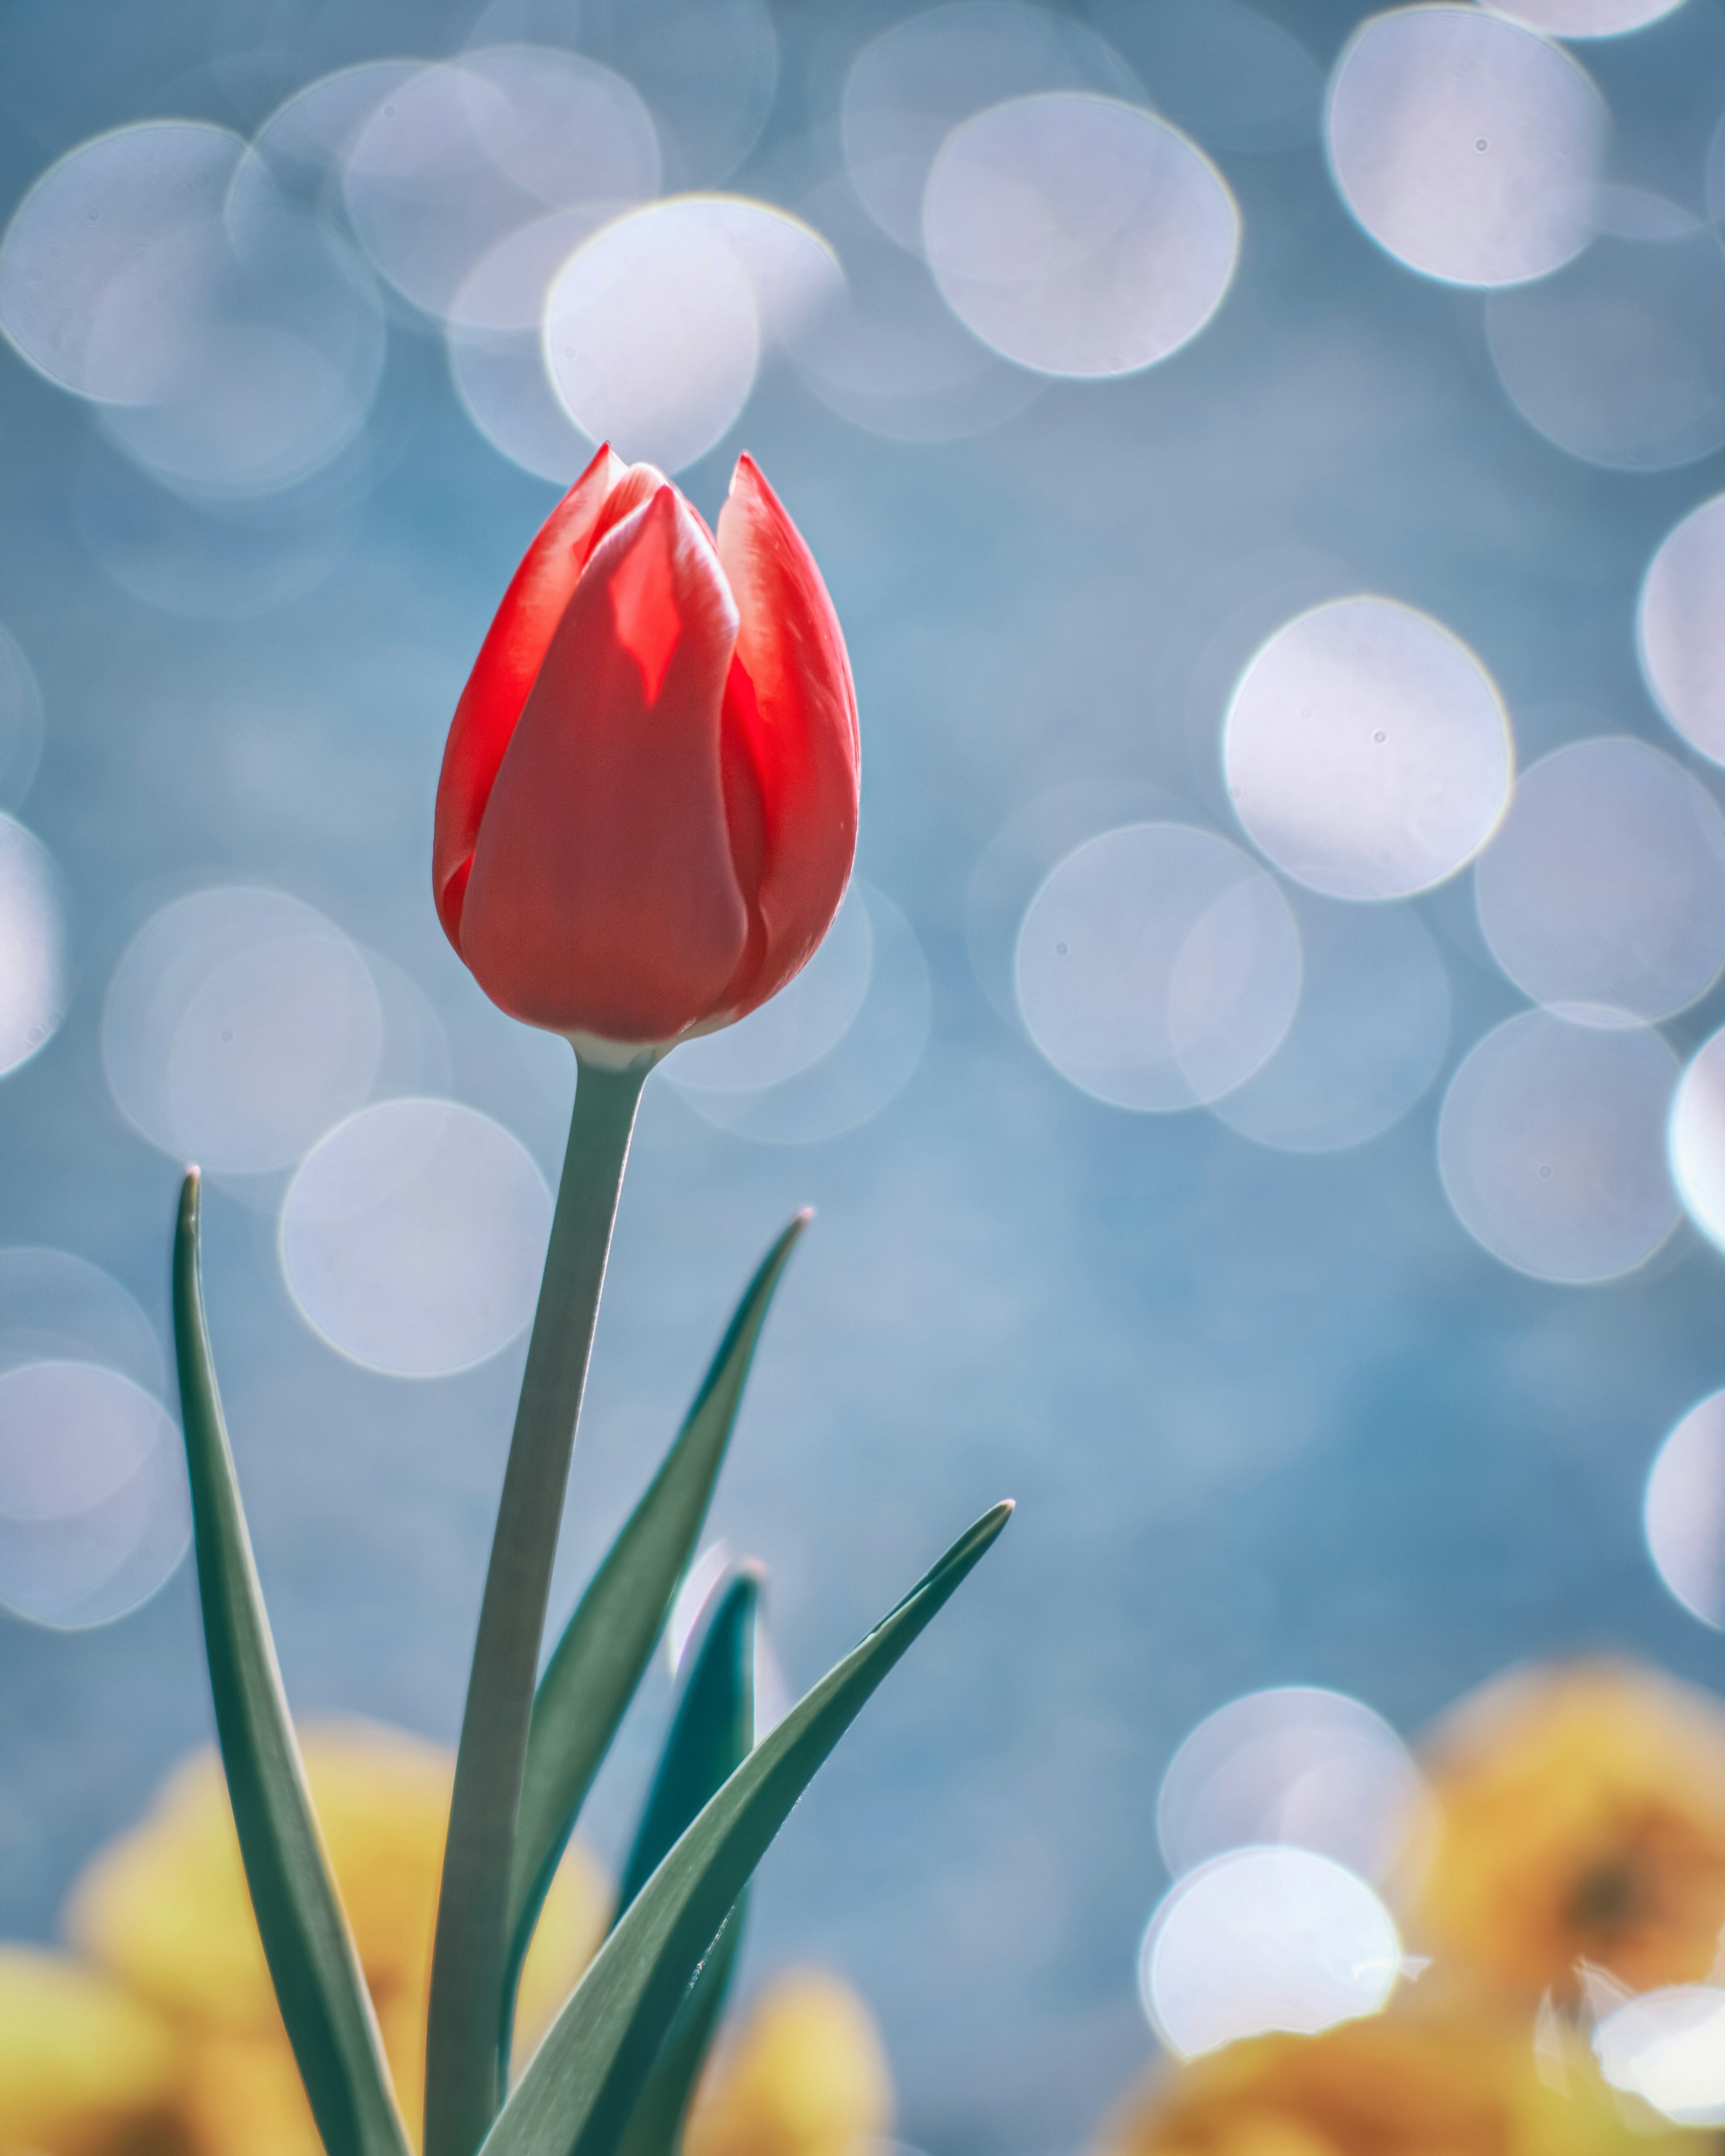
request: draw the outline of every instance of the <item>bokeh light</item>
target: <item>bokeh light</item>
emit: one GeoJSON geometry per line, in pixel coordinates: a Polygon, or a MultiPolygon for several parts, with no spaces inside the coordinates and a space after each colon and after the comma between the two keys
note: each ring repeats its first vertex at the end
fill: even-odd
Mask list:
{"type": "Polygon", "coordinates": [[[326,1343],[352,1361],[392,1376],[418,1378],[445,1377],[486,1360],[517,1336],[531,1318],[550,1228],[552,1201],[542,1176],[521,1142],[488,1116],[454,1101],[408,1097],[378,1103],[348,1118],[319,1142],[300,1166],[283,1202],[279,1242],[285,1278],[302,1316],[326,1343]]]}
{"type": "Polygon", "coordinates": [[[1004,360],[962,325],[945,302],[924,264],[887,239],[866,216],[843,177],[817,186],[803,204],[807,215],[839,249],[846,288],[839,301],[813,314],[790,338],[787,349],[808,388],[819,401],[855,426],[889,439],[922,442],[968,438],[996,428],[1028,408],[1045,387],[1042,378],[1004,360]]]}
{"type": "Polygon", "coordinates": [[[16,808],[28,792],[37,770],[44,739],[44,706],[39,685],[24,650],[3,624],[0,624],[0,808],[16,808]]]}
{"type": "Polygon", "coordinates": [[[1679,1421],[1664,1441],[1649,1472],[1642,1521],[1650,1555],[1664,1584],[1679,1603],[1705,1623],[1725,1630],[1725,1393],[1716,1393],[1699,1403],[1679,1421]]]}
{"type": "Polygon", "coordinates": [[[87,1629],[126,1614],[157,1592],[180,1563],[190,1538],[190,1514],[178,1431],[157,1399],[117,1370],[81,1361],[47,1358],[0,1368],[0,1606],[40,1625],[66,1630],[87,1629]]]}
{"type": "Polygon", "coordinates": [[[1712,1985],[1669,1985],[1630,1999],[1606,2015],[1594,2032],[1592,2045],[1605,2078],[1614,2087],[1639,2098],[1678,2126],[1697,2128],[1725,2125],[1725,1990],[1712,1985]]]}
{"type": "Polygon", "coordinates": [[[1318,1852],[1370,1881],[1381,1881],[1405,1856],[1426,1811],[1423,1782],[1405,1748],[1388,1723],[1358,1701],[1329,1690],[1291,1686],[1253,1693],[1230,1702],[1206,1717],[1183,1739],[1164,1774],[1157,1806],[1157,1834],[1168,1870],[1178,1877],[1230,1851],[1250,1845],[1289,1845],[1318,1852]]]}
{"type": "Polygon", "coordinates": [[[1676,1076],[1676,1062],[1659,1035],[1625,1019],[1618,1026],[1576,1024],[1543,1010],[1525,1012],[1495,1029],[1476,1045],[1451,1081],[1439,1120],[1439,1163],[1445,1194],[1463,1227],[1502,1262],[1537,1278],[1578,1285],[1607,1281],[1635,1270],[1659,1249],[1676,1224],[1680,1209],[1666,1162],[1665,1124],[1676,1076]]]}
{"type": "Polygon", "coordinates": [[[1714,232],[1685,216],[1675,229],[1645,238],[1601,234],[1583,256],[1543,283],[1490,296],[1486,317],[1489,349],[1507,395],[1527,421],[1565,453],[1604,467],[1635,471],[1660,470],[1695,461],[1725,444],[1725,254],[1714,232]]]}
{"type": "Polygon", "coordinates": [[[1484,845],[1504,811],[1512,783],[1513,751],[1506,716],[1492,680],[1466,646],[1432,618],[1390,599],[1362,595],[1318,606],[1287,624],[1263,646],[1243,675],[1224,721],[1224,764],[1230,795],[1245,831],[1281,870],[1317,891],[1346,900],[1383,900],[1406,896],[1451,876],[1484,845]]]}
{"type": "Polygon", "coordinates": [[[572,481],[593,453],[593,439],[576,425],[557,394],[547,368],[542,328],[552,286],[572,254],[615,214],[614,204],[585,204],[552,213],[512,232],[480,258],[451,301],[445,333],[453,380],[470,419],[496,449],[521,467],[562,485],[572,481]]]}
{"type": "Polygon", "coordinates": [[[584,203],[639,202],[657,192],[660,171],[658,141],[650,116],[636,90],[607,67],[571,52],[524,44],[466,50],[458,63],[429,64],[388,92],[352,144],[345,166],[345,199],[355,230],[376,267],[403,295],[431,315],[444,314],[477,263],[510,234],[554,210],[584,203]]]}
{"type": "Polygon", "coordinates": [[[1505,822],[1474,870],[1480,925],[1497,962],[1531,999],[1552,1005],[1597,1005],[1647,1020],[1666,1018],[1701,998],[1725,968],[1725,819],[1705,789],[1673,760],[1632,737],[1579,741],[1534,763],[1520,778],[1505,822]]]}
{"type": "Polygon", "coordinates": [[[94,139],[69,153],[31,189],[0,244],[0,321],[23,354],[54,379],[103,405],[103,428],[127,455],[166,484],[197,494],[249,495],[279,490],[322,468],[355,439],[372,408],[383,365],[384,328],[376,297],[347,249],[304,199],[276,186],[271,168],[231,131],[193,122],[148,122],[94,139]]]}
{"type": "Polygon", "coordinates": [[[1364,1143],[1392,1127],[1422,1097],[1436,1075],[1450,1039],[1450,993],[1445,963],[1431,938],[1411,911],[1391,906],[1364,908],[1300,897],[1294,906],[1303,957],[1301,994],[1288,1034],[1268,1062],[1241,1086],[1211,1104],[1214,1113],[1234,1130],[1259,1143],[1291,1152],[1330,1152],[1364,1143]]]}
{"type": "Polygon", "coordinates": [[[557,276],[546,304],[545,352],[552,381],[571,418],[592,440],[609,440],[623,456],[678,470],[711,449],[733,425],[752,389],[764,342],[804,333],[812,317],[843,299],[843,280],[835,259],[817,234],[788,214],[743,198],[684,197],[649,206],[608,223],[572,255],[557,276]]]}
{"type": "Polygon", "coordinates": [[[1107,833],[1080,846],[1052,871],[1025,911],[1015,966],[1020,1014],[1037,1048],[1073,1085],[1116,1106],[1167,1112],[1218,1099],[1246,1081],[1271,1058],[1289,1030],[1301,988],[1301,951],[1296,924],[1277,886],[1238,849],[1207,832],[1177,824],[1139,824],[1107,833]]]}
{"type": "Polygon", "coordinates": [[[1091,91],[1130,100],[1140,95],[1140,85],[1124,60],[1091,30],[1069,15],[1010,0],[953,0],[893,25],[864,49],[848,70],[840,113],[844,150],[851,183],[872,218],[900,246],[915,252],[922,245],[925,189],[937,154],[952,130],[983,110],[1027,95],[1065,90],[1091,91]]]}
{"type": "Polygon", "coordinates": [[[1565,39],[1612,38],[1640,29],[1671,13],[1681,0],[1492,0],[1495,12],[1508,16],[1548,35],[1565,39]]]}
{"type": "Polygon", "coordinates": [[[1394,1920],[1368,1885],[1333,1860],[1306,1849],[1281,1845],[1243,1848],[1218,1857],[1178,1881],[1153,1916],[1140,1952],[1140,1996],[1156,2033],[1173,2052],[1187,2057],[1273,2030],[1308,2034],[1376,2011],[1386,2002],[1400,1974],[1401,1948],[1394,1920]]]}
{"type": "Polygon", "coordinates": [[[184,234],[219,230],[228,188],[246,147],[243,139],[228,130],[191,121],[159,121],[121,128],[71,149],[31,186],[0,240],[0,326],[26,360],[61,386],[85,397],[124,400],[148,391],[138,377],[139,360],[123,334],[104,336],[105,302],[116,282],[151,270],[157,250],[184,234]]]}
{"type": "Polygon", "coordinates": [[[1696,1225],[1717,1246],[1725,1250],[1725,1029],[1712,1034],[1692,1055],[1678,1083],[1671,1106],[1669,1139],[1671,1170],[1683,1205],[1696,1225]]]}
{"type": "Polygon", "coordinates": [[[0,1076],[28,1061],[53,1037],[64,1016],[68,991],[64,927],[58,893],[59,879],[48,851],[21,825],[0,814],[0,1076]]]}
{"type": "Polygon", "coordinates": [[[928,968],[915,931],[901,911],[878,891],[854,878],[834,929],[804,970],[779,996],[730,1029],[680,1046],[659,1067],[683,1103],[710,1124],[757,1143],[809,1145],[841,1136],[873,1120],[903,1089],[920,1063],[928,1035],[932,1000],[928,968]]]}
{"type": "Polygon", "coordinates": [[[1725,762],[1725,495],[1717,495],[1690,513],[1668,534],[1653,557],[1641,589],[1637,616],[1639,654],[1648,688],[1666,719],[1689,743],[1715,762],[1725,762]]]}
{"type": "Polygon", "coordinates": [[[1021,804],[1007,818],[978,857],[967,884],[964,918],[967,947],[978,983],[997,1013],[1015,1028],[1020,1023],[1016,982],[1017,944],[1026,907],[1050,872],[1080,844],[1130,821],[1149,822],[1172,804],[1152,789],[1127,780],[1089,780],[1054,788],[1021,804]]]}
{"type": "Polygon", "coordinates": [[[1019,364],[1055,375],[1088,377],[1130,373],[1164,359],[1198,334],[1220,304],[1233,275],[1240,243],[1240,216],[1224,182],[1201,152],[1179,132],[1142,108],[1088,93],[1051,92],[999,104],[957,127],[942,146],[929,177],[923,212],[924,244],[941,291],[962,321],[983,341],[1019,364]]]}
{"type": "Polygon", "coordinates": [[[1331,166],[1345,202],[1370,236],[1409,268],[1451,283],[1495,287],[1543,277],[1582,251],[1592,236],[1589,195],[1609,126],[1604,105],[1586,73],[1569,56],[1528,30],[1472,6],[1436,5],[1403,8],[1368,19],[1356,33],[1335,66],[1324,125],[1331,166]]]}
{"type": "Polygon", "coordinates": [[[45,1247],[22,1246],[0,1250],[0,1371],[28,1362],[73,1361],[97,1363],[117,1371],[146,1393],[160,1395],[166,1383],[166,1367],[158,1337],[136,1300],[108,1274],[74,1253],[45,1247]]]}
{"type": "Polygon", "coordinates": [[[377,991],[362,955],[331,922],[298,900],[264,888],[239,887],[201,891],[164,906],[135,936],[116,968],[104,1008],[100,1046],[110,1087],[121,1111],[141,1133],[167,1152],[217,1173],[253,1176],[290,1166],[325,1130],[364,1101],[379,1062],[382,1021],[377,991]]]}
{"type": "Polygon", "coordinates": [[[1224,151],[1262,153],[1293,148],[1312,140],[1318,132],[1324,80],[1315,60],[1290,30],[1238,0],[1163,0],[1152,8],[1134,0],[1101,0],[1091,12],[1096,25],[1140,73],[1158,110],[1207,147],[1224,151]]]}
{"type": "Polygon", "coordinates": [[[744,161],[768,119],[778,77],[778,41],[767,0],[491,0],[476,22],[469,42],[478,46],[506,44],[576,48],[629,81],[650,105],[665,155],[665,183],[677,188],[712,187],[722,182],[744,161]]]}

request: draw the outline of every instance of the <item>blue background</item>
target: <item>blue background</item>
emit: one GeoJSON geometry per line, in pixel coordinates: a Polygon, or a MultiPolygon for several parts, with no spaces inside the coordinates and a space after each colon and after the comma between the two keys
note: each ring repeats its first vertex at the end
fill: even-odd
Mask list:
{"type": "MultiPolygon", "coordinates": [[[[774,1640],[794,1687],[810,1683],[989,1501],[1020,1501],[1010,1532],[824,1770],[762,1868],[745,1979],[811,1958],[849,1972],[880,2015],[902,2095],[901,2134],[937,2156],[1071,2148],[1152,2048],[1133,1990],[1135,1945],[1164,1881],[1153,1825],[1158,1775],[1186,1729],[1239,1691],[1293,1681],[1354,1692],[1407,1731],[1509,1660],[1608,1645],[1717,1684],[1721,1645],[1664,1594],[1640,1543],[1640,1488],[1662,1434],[1725,1374],[1722,1260],[1686,1229],[1645,1271],[1599,1290],[1547,1286],[1496,1263],[1449,1212],[1434,1164],[1438,1086],[1392,1132],[1349,1153],[1301,1158],[1256,1148],[1204,1115],[1132,1116],[1077,1093],[983,998],[964,942],[967,880],[1002,821],[1050,786],[1094,780],[1227,829],[1215,737],[1230,674],[1270,626],[1319,596],[1375,589],[1434,612],[1474,648],[1505,691],[1524,761],[1574,732],[1638,732],[1682,755],[1648,701],[1633,656],[1636,586],[1663,533],[1725,482],[1720,457],[1649,477],[1586,468],[1537,436],[1507,403],[1483,349],[1480,299],[1408,275],[1351,223],[1316,146],[1220,162],[1245,219],[1239,278],[1204,336],[1159,368],[1109,384],[1060,384],[981,439],[913,447],[856,432],[780,369],[764,378],[737,431],[681,480],[711,516],[739,446],[756,454],[812,542],[848,632],[866,745],[860,872],[906,911],[932,972],[932,1030],[910,1084],[863,1128],[808,1148],[757,1146],[707,1127],[655,1081],[624,1199],[558,1577],[563,1609],[671,1433],[747,1270],[795,1205],[819,1209],[769,1326],[714,1525],[768,1564],[774,1640]]],[[[513,1128],[554,1173],[573,1070],[487,1006],[440,937],[427,888],[432,798],[444,732],[492,607],[555,491],[503,461],[464,417],[436,340],[401,321],[363,450],[260,549],[328,548],[311,588],[248,619],[200,621],[151,609],[110,581],[82,536],[92,517],[162,514],[74,401],[0,349],[0,609],[43,682],[48,746],[23,817],[55,854],[70,888],[77,993],[52,1045],[0,1084],[0,1242],[65,1247],[111,1270],[162,1326],[176,1169],[120,1119],[97,1050],[103,990],[129,935],[167,896],[237,877],[290,889],[411,974],[449,1030],[458,1092],[513,1128]]],[[[288,1687],[299,1711],[374,1714],[452,1741],[521,1351],[436,1384],[374,1377],[331,1353],[298,1320],[280,1279],[271,1218],[214,1191],[207,1222],[211,1324],[288,1687]]],[[[74,1871],[210,1725],[192,1579],[185,1569],[141,1612],[103,1631],[59,1635],[0,1617],[0,1922],[45,1938],[74,1871]]],[[[157,113],[254,125],[287,86],[371,52],[453,50],[469,27],[459,9],[9,3],[0,18],[0,205],[87,134],[157,113]],[[267,47],[290,56],[284,80],[214,63],[267,47]]],[[[1615,107],[1621,175],[1692,203],[1725,91],[1725,16],[1691,0],[1664,23],[1583,55],[1615,107]]],[[[780,8],[781,90],[752,171],[830,117],[846,60],[892,10],[780,8]]],[[[1450,966],[1456,1019],[1446,1068],[1518,1001],[1483,951],[1465,878],[1420,903],[1450,966]]],[[[658,1671],[606,1776],[589,1831],[615,1861],[670,1699],[658,1671]]],[[[1355,20],[1343,7],[1272,6],[1327,69],[1355,20]]],[[[1669,1029],[1681,1053],[1725,1019],[1717,993],[1669,1029]]]]}

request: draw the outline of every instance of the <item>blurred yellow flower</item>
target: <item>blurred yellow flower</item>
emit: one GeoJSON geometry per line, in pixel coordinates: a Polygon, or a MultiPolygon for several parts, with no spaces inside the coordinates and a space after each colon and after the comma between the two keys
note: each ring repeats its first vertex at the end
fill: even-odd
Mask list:
{"type": "Polygon", "coordinates": [[[1705,1979],[1719,1954],[1725,1918],[1725,1706],[1704,1694],[1630,1662],[1600,1661],[1510,1673],[1466,1700],[1438,1726],[1425,1758],[1439,1811],[1431,1860],[1412,1912],[1410,1932],[1423,1948],[1469,1964],[1532,1999],[1545,1993],[1573,2003],[1579,1994],[1579,1963],[1595,1964],[1632,1991],[1705,1979]]]}
{"type": "MultiPolygon", "coordinates": [[[[281,2025],[254,1922],[220,1765],[213,1752],[198,1755],[173,1774],[142,1825],[98,1854],[74,1887],[68,1912],[69,1936],[103,1971],[181,2032],[187,2061],[179,2112],[202,2156],[321,2156],[319,2143],[281,2025]]],[[[424,2027],[433,1937],[453,1767],[442,1750],[405,1734],[366,1723],[314,1725],[301,1733],[307,1779],[377,2017],[405,2118],[417,2138],[423,2108],[424,2027]]],[[[536,2041],[598,1945],[609,1917],[610,1889],[590,1857],[572,1845],[556,1878],[522,1975],[517,2028],[518,2056],[536,2041]]]]}
{"type": "Polygon", "coordinates": [[[843,1982],[825,1972],[807,1969],[788,1973],[767,1989],[709,2069],[685,2132],[683,2156],[847,2156],[856,2143],[886,2135],[893,2117],[893,2093],[885,2054],[875,2023],[862,2000],[843,1982]]]}
{"type": "Polygon", "coordinates": [[[1631,2123],[1595,2073],[1579,2039],[1574,2039],[1555,2089],[1538,2072],[1529,2026],[1495,2016],[1481,2006],[1450,2005],[1436,2012],[1425,2006],[1342,2024],[1317,2036],[1270,2035],[1237,2044],[1154,2076],[1109,2122],[1098,2143],[1098,2156],[1677,2156],[1709,2145],[1701,2136],[1651,2128],[1648,2114],[1631,2123]]]}
{"type": "Polygon", "coordinates": [[[166,2123],[180,2093],[185,2062],[182,2044],[167,2021],[109,1980],[59,1955],[16,1945],[0,1948],[0,2156],[115,2156],[169,2138],[166,2123]]]}

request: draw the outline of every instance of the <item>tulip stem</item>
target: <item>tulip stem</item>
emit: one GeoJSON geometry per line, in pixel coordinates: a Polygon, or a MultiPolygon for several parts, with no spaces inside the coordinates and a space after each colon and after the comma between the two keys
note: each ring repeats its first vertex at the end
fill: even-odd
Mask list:
{"type": "Polygon", "coordinates": [[[425,2156],[474,2156],[503,2100],[498,2051],[511,1961],[509,1884],[523,1772],[550,1584],[575,1435],[624,1166],[648,1063],[613,1070],[578,1058],[578,1081],[568,1142],[497,1517],[458,1753],[436,1933],[428,2032],[425,2156]]]}

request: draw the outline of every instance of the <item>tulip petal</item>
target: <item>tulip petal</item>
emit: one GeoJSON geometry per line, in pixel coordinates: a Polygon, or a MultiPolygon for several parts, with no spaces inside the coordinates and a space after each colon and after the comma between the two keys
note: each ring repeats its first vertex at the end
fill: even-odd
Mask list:
{"type": "Polygon", "coordinates": [[[650,465],[627,466],[603,446],[544,523],[524,557],[500,605],[459,703],[447,741],[437,794],[434,846],[434,892],[440,919],[451,942],[460,948],[459,925],[474,845],[498,769],[555,631],[593,548],[614,526],[646,500],[663,480],[650,465]]]}
{"type": "Polygon", "coordinates": [[[718,526],[718,554],[737,601],[741,623],[725,708],[727,802],[740,878],[751,896],[755,934],[726,999],[739,1016],[765,1001],[805,964],[833,921],[848,882],[855,846],[860,784],[860,746],[855,690],[842,633],[818,567],[800,535],[751,458],[740,459],[718,526]]]}
{"type": "Polygon", "coordinates": [[[747,944],[748,915],[729,848],[721,765],[720,711],[737,634],[737,609],[709,540],[673,488],[662,484],[647,506],[625,518],[595,548],[558,624],[499,769],[480,831],[460,921],[460,951],[493,999],[513,1016],[551,1029],[641,1045],[671,1040],[717,1009],[747,944]]]}

